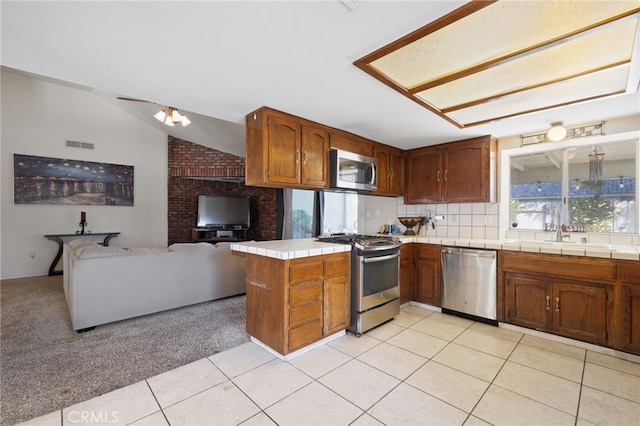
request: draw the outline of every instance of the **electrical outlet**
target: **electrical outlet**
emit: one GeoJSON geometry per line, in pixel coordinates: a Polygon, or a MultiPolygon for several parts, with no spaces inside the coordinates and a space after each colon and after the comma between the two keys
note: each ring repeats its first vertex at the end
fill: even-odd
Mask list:
{"type": "Polygon", "coordinates": [[[454,225],[458,224],[458,216],[456,215],[451,215],[450,218],[451,224],[454,225]]]}

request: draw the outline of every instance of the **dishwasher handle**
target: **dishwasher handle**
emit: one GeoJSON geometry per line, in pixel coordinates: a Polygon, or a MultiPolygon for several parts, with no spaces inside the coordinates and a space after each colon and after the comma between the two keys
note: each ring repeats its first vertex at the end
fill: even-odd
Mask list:
{"type": "Polygon", "coordinates": [[[363,257],[361,260],[362,263],[372,263],[384,261],[389,260],[400,257],[399,253],[395,253],[397,254],[393,254],[384,256],[367,257],[363,257]]]}
{"type": "Polygon", "coordinates": [[[477,257],[486,258],[495,258],[496,256],[494,252],[488,251],[480,251],[476,252],[466,251],[454,251],[450,249],[444,248],[441,250],[442,254],[447,254],[461,256],[477,257]]]}

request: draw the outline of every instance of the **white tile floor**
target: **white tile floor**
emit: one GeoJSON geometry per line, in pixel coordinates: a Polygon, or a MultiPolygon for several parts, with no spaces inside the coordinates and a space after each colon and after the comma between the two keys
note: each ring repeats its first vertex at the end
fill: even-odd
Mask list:
{"type": "Polygon", "coordinates": [[[394,320],[360,337],[346,335],[285,362],[253,343],[248,343],[84,402],[32,420],[28,424],[64,425],[77,424],[197,425],[399,425],[478,425],[555,424],[582,425],[640,425],[640,364],[578,347],[419,308],[410,305],[394,320]]]}

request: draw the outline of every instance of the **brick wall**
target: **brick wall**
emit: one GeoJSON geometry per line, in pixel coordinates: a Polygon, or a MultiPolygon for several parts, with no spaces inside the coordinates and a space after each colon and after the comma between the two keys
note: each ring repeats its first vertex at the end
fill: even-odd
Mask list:
{"type": "Polygon", "coordinates": [[[198,195],[250,195],[250,213],[251,227],[249,231],[249,239],[260,240],[276,240],[276,189],[245,186],[244,182],[211,180],[217,178],[227,178],[244,177],[245,163],[243,158],[169,136],[168,141],[168,244],[191,241],[191,231],[197,222],[198,195]]]}

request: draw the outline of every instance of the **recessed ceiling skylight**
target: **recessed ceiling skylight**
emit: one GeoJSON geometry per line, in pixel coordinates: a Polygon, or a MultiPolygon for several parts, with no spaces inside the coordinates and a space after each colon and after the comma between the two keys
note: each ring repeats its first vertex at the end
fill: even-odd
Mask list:
{"type": "Polygon", "coordinates": [[[473,1],[356,61],[355,65],[379,80],[461,128],[482,124],[499,119],[620,94],[636,92],[640,77],[638,35],[640,8],[638,1],[619,1],[550,0],[545,1],[501,0],[497,1],[473,1]]]}

